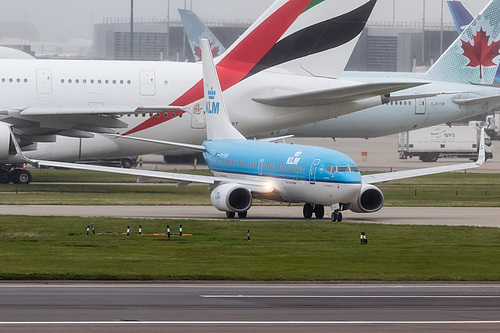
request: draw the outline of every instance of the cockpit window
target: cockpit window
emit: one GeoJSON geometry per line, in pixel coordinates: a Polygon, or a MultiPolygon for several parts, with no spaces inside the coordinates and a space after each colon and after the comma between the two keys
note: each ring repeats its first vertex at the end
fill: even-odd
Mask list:
{"type": "Polygon", "coordinates": [[[332,174],[336,172],[337,172],[337,167],[333,166],[328,166],[326,170],[328,173],[332,174]]]}
{"type": "Polygon", "coordinates": [[[327,172],[331,174],[333,174],[337,172],[359,172],[359,171],[358,167],[354,166],[349,167],[347,166],[328,166],[326,169],[327,172]]]}

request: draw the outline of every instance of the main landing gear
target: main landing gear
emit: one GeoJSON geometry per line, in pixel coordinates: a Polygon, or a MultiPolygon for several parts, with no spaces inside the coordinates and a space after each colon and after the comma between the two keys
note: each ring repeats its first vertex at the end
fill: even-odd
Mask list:
{"type": "Polygon", "coordinates": [[[306,203],[303,208],[303,215],[305,219],[309,219],[312,218],[313,212],[317,219],[322,219],[324,216],[324,206],[315,204],[306,203]]]}
{"type": "MultiPolygon", "coordinates": [[[[239,212],[238,214],[238,218],[243,219],[245,219],[247,216],[248,212],[246,211],[244,212],[239,212]]],[[[236,212],[226,212],[226,217],[231,219],[235,218],[236,214],[236,212]]]]}
{"type": "Polygon", "coordinates": [[[336,210],[332,212],[331,217],[332,222],[342,222],[343,217],[341,212],[338,210],[336,210]]]}
{"type": "Polygon", "coordinates": [[[24,169],[12,169],[9,173],[9,170],[5,169],[0,169],[0,184],[7,184],[11,182],[15,184],[29,184],[32,180],[32,176],[30,172],[24,169]]]}

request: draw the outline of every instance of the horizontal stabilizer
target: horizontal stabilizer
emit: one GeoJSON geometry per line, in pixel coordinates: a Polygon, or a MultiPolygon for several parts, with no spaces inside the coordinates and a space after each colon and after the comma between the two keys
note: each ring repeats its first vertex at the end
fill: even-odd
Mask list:
{"type": "Polygon", "coordinates": [[[321,106],[362,100],[367,98],[386,95],[398,91],[426,84],[421,82],[390,82],[386,83],[380,83],[358,84],[337,88],[298,93],[279,96],[265,97],[258,97],[252,98],[253,101],[270,106],[285,107],[302,107],[321,106]]]}

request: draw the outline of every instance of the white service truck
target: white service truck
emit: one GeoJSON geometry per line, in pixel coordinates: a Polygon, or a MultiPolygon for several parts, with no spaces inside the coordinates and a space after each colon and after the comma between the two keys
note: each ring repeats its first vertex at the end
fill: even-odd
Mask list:
{"type": "MultiPolygon", "coordinates": [[[[435,162],[440,158],[450,157],[469,158],[473,160],[477,159],[480,136],[480,128],[473,126],[458,126],[450,127],[446,125],[442,125],[401,133],[399,136],[399,150],[400,159],[405,159],[414,157],[418,157],[422,162],[435,162]]],[[[493,149],[489,137],[485,135],[485,145],[486,159],[493,158],[493,149]]]]}

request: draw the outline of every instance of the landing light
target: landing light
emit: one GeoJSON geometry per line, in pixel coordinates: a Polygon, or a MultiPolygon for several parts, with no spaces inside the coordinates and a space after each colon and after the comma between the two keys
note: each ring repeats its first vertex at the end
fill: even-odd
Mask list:
{"type": "Polygon", "coordinates": [[[274,186],[270,183],[265,183],[264,186],[266,189],[267,190],[272,190],[274,186]]]}

